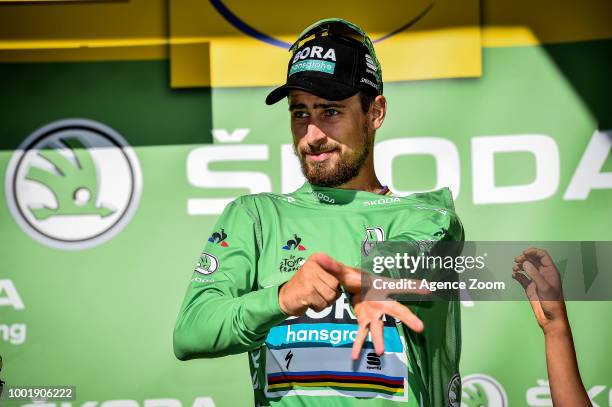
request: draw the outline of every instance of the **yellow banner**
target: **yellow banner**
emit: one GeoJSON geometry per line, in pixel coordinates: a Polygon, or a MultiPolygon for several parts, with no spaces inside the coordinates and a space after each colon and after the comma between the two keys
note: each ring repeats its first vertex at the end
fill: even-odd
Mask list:
{"type": "Polygon", "coordinates": [[[383,80],[390,81],[459,77],[476,77],[481,75],[481,46],[478,0],[416,0],[408,2],[404,0],[390,0],[375,4],[370,1],[339,0],[314,0],[296,10],[295,3],[279,0],[245,2],[238,0],[170,0],[171,61],[171,83],[176,87],[209,86],[233,87],[274,85],[284,82],[289,58],[288,47],[305,27],[322,18],[340,17],[360,25],[371,36],[383,69],[383,80]],[[192,61],[201,59],[206,52],[210,53],[210,72],[202,71],[201,64],[192,61]]]}
{"type": "Polygon", "coordinates": [[[524,0],[388,0],[376,3],[362,0],[311,0],[307,6],[281,0],[132,0],[101,2],[76,1],[59,4],[0,4],[0,62],[170,59],[172,87],[218,86],[231,87],[276,85],[284,81],[289,54],[286,49],[304,27],[321,18],[341,17],[361,25],[373,39],[383,70],[383,79],[387,82],[409,80],[481,76],[481,47],[522,46],[612,38],[612,24],[608,23],[612,12],[612,2],[608,0],[542,0],[535,2],[524,0]]]}

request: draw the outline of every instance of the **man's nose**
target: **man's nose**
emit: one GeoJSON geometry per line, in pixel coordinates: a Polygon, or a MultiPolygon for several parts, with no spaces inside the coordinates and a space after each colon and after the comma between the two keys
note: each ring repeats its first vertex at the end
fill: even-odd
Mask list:
{"type": "Polygon", "coordinates": [[[318,145],[324,143],[327,136],[315,123],[309,123],[307,129],[305,137],[308,144],[314,145],[318,145]]]}

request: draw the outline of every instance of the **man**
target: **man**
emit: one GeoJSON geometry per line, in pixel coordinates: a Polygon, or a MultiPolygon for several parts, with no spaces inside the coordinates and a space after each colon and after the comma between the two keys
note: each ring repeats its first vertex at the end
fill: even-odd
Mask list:
{"type": "Polygon", "coordinates": [[[417,241],[464,240],[463,229],[453,209],[452,196],[447,188],[402,198],[394,197],[378,179],[374,170],[373,150],[375,131],[382,125],[386,112],[381,70],[369,37],[358,27],[341,19],[326,19],[307,28],[293,46],[285,85],[274,90],[265,100],[268,105],[288,97],[294,147],[307,182],[291,195],[266,193],[239,197],[225,208],[199,259],[174,330],[174,354],[182,360],[248,352],[257,406],[459,406],[461,389],[458,369],[460,348],[459,307],[457,302],[425,302],[412,304],[413,312],[397,302],[364,300],[361,293],[362,271],[357,268],[374,241],[394,240],[417,241]]]}

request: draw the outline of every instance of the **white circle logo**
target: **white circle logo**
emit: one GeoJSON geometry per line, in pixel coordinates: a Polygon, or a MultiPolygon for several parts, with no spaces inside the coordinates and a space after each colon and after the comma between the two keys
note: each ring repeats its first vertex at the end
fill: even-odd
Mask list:
{"type": "Polygon", "coordinates": [[[139,202],[142,189],[142,176],[138,158],[122,136],[110,127],[94,121],[83,119],[67,119],[54,122],[44,126],[27,137],[14,153],[9,163],[5,180],[5,190],[9,208],[18,225],[32,238],[48,246],[61,249],[78,250],[96,246],[112,238],[128,224],[135,212],[139,202]]]}
{"type": "Polygon", "coordinates": [[[200,257],[200,258],[196,264],[195,272],[206,275],[214,273],[217,269],[219,264],[217,258],[209,253],[203,252],[200,257]]]}
{"type": "Polygon", "coordinates": [[[474,374],[463,378],[462,383],[462,390],[461,407],[508,407],[507,396],[505,390],[497,380],[490,376],[482,374],[474,374]]]}
{"type": "Polygon", "coordinates": [[[448,385],[447,389],[448,407],[459,407],[459,403],[458,401],[461,391],[461,378],[459,374],[454,374],[451,378],[448,385]]]}

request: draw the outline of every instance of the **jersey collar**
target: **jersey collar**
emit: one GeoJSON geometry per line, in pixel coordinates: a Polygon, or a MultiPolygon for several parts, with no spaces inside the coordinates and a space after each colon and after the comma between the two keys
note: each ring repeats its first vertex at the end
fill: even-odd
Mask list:
{"type": "Polygon", "coordinates": [[[315,185],[305,182],[299,189],[295,191],[294,196],[298,199],[317,203],[332,205],[346,205],[355,204],[363,207],[364,202],[379,199],[383,196],[387,196],[390,192],[387,187],[383,188],[382,194],[375,193],[367,191],[351,189],[346,189],[326,187],[315,185]]]}

